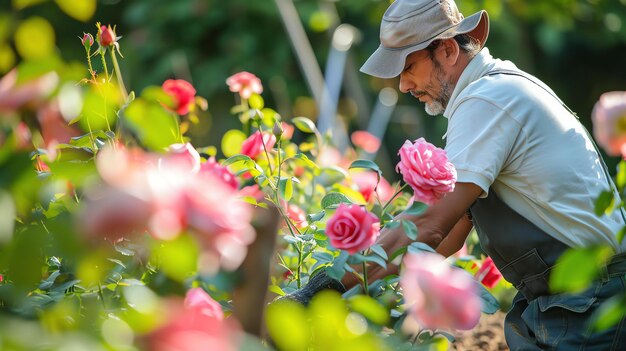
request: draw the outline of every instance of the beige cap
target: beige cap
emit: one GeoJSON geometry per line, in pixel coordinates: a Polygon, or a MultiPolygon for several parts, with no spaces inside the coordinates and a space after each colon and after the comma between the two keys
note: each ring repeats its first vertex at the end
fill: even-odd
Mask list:
{"type": "Polygon", "coordinates": [[[466,33],[480,42],[481,49],[485,44],[489,31],[489,19],[486,11],[482,10],[466,18],[459,12],[454,0],[396,0],[386,11],[381,22],[380,37],[381,45],[369,58],[361,68],[361,72],[381,78],[392,78],[398,76],[404,68],[406,57],[413,52],[426,48],[434,40],[451,38],[457,35],[466,33]]]}

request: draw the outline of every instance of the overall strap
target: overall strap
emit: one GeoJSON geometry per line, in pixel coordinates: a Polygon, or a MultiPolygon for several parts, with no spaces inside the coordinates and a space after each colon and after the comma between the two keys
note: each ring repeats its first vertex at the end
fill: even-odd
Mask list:
{"type": "MultiPolygon", "coordinates": [[[[581,126],[594,147],[600,161],[605,177],[610,188],[614,193],[614,194],[619,196],[619,192],[611,179],[607,166],[598,147],[590,133],[580,120],[577,114],[571,109],[552,91],[542,82],[535,77],[523,71],[507,69],[495,69],[486,73],[484,76],[491,76],[500,74],[511,75],[522,77],[528,80],[541,88],[558,101],[570,114],[574,116],[581,126]]],[[[626,214],[624,208],[620,206],[620,213],[625,224],[626,222],[626,214]]]]}

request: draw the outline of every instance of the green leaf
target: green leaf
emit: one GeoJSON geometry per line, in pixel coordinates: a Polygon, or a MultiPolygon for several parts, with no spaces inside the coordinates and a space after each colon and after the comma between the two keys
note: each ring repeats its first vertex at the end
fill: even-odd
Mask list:
{"type": "Polygon", "coordinates": [[[608,211],[609,211],[612,206],[614,200],[614,196],[612,191],[608,190],[607,191],[603,191],[596,200],[595,205],[594,211],[596,215],[601,216],[607,212],[608,211]]]}
{"type": "Polygon", "coordinates": [[[349,299],[349,305],[352,310],[359,313],[372,322],[378,325],[386,325],[389,320],[389,313],[385,307],[381,305],[378,301],[373,298],[369,296],[363,295],[357,295],[349,299]]]}
{"type": "Polygon", "coordinates": [[[385,269],[387,268],[387,264],[386,260],[381,257],[377,255],[371,255],[363,257],[365,258],[363,259],[368,262],[373,262],[385,269]]]}
{"type": "Polygon", "coordinates": [[[309,320],[304,306],[288,300],[281,300],[268,306],[266,310],[266,321],[267,329],[272,340],[280,350],[307,350],[309,346],[311,336],[310,335],[309,320]]]}
{"type": "Polygon", "coordinates": [[[387,254],[380,244],[377,244],[370,247],[370,250],[379,256],[386,260],[387,258],[388,260],[388,256],[387,254]]]}
{"type": "Polygon", "coordinates": [[[592,317],[593,322],[592,325],[595,331],[603,331],[617,324],[626,314],[626,295],[618,295],[612,297],[604,302],[594,313],[592,317]]]}
{"type": "Polygon", "coordinates": [[[264,106],[264,102],[263,98],[259,95],[255,93],[253,93],[248,100],[249,105],[251,109],[255,109],[262,110],[264,106]]]}
{"type": "Polygon", "coordinates": [[[428,207],[429,206],[421,202],[415,201],[409,208],[404,211],[405,214],[418,216],[419,215],[423,214],[428,207]]]}
{"type": "Polygon", "coordinates": [[[322,219],[325,215],[325,211],[323,209],[321,212],[312,214],[307,214],[307,219],[309,223],[316,222],[322,219]]]}
{"type": "Polygon", "coordinates": [[[408,247],[401,247],[392,253],[389,259],[390,262],[394,261],[397,257],[406,253],[408,249],[408,247]]]}
{"type": "Polygon", "coordinates": [[[619,244],[621,245],[623,240],[626,235],[626,226],[620,229],[616,235],[616,238],[619,244]]]}
{"type": "Polygon", "coordinates": [[[293,158],[301,161],[309,168],[315,170],[319,170],[319,166],[314,162],[309,159],[305,154],[299,153],[295,155],[294,154],[293,158]]]}
{"type": "Polygon", "coordinates": [[[409,245],[407,251],[414,254],[419,253],[428,252],[432,253],[436,253],[436,252],[433,248],[426,244],[422,242],[414,242],[409,245]]]}
{"type": "Polygon", "coordinates": [[[199,247],[195,240],[189,235],[184,234],[172,240],[156,242],[152,254],[152,260],[160,266],[166,275],[176,281],[183,282],[191,276],[197,271],[197,267],[199,254],[199,247]]]}
{"type": "Polygon", "coordinates": [[[409,238],[413,240],[417,240],[418,234],[418,229],[416,225],[412,222],[408,220],[402,220],[401,222],[405,233],[409,238]]]}
{"type": "Polygon", "coordinates": [[[286,177],[282,178],[279,181],[279,193],[282,198],[287,201],[291,200],[291,199],[293,195],[293,181],[291,177],[286,177]]]}
{"type": "Polygon", "coordinates": [[[481,312],[488,314],[494,314],[500,309],[500,305],[497,299],[481,284],[478,283],[476,284],[479,288],[479,292],[482,303],[481,312]]]}
{"type": "Polygon", "coordinates": [[[342,203],[346,203],[351,204],[352,202],[351,200],[347,198],[344,194],[336,192],[330,192],[323,197],[321,201],[321,205],[323,209],[334,208],[338,206],[338,205],[342,203]]]}
{"type": "Polygon", "coordinates": [[[308,133],[314,133],[318,130],[317,129],[314,123],[309,119],[305,117],[296,117],[291,120],[294,125],[300,130],[303,132],[308,133]]]}
{"type": "Polygon", "coordinates": [[[95,12],[96,8],[96,0],[82,0],[78,1],[72,0],[54,0],[64,13],[65,13],[69,16],[80,21],[85,22],[92,18],[95,12]]]}
{"type": "Polygon", "coordinates": [[[597,278],[601,268],[613,254],[613,250],[607,246],[592,247],[569,249],[559,258],[550,275],[549,280],[550,290],[555,293],[568,292],[577,292],[585,289],[597,278]]]}
{"type": "Polygon", "coordinates": [[[246,140],[246,135],[241,130],[235,129],[231,129],[226,132],[223,136],[221,142],[221,147],[222,151],[226,157],[230,157],[238,154],[241,150],[242,143],[246,140]]]}
{"type": "Polygon", "coordinates": [[[623,190],[626,185],[626,161],[622,159],[618,165],[618,171],[616,177],[616,184],[618,188],[618,189],[623,190]]]}
{"type": "Polygon", "coordinates": [[[349,167],[349,169],[354,168],[363,168],[372,170],[378,173],[378,175],[379,179],[382,175],[382,172],[377,164],[370,160],[361,159],[353,161],[349,167]]]}
{"type": "Polygon", "coordinates": [[[249,156],[240,154],[236,154],[236,155],[230,157],[221,163],[224,167],[225,166],[231,165],[238,162],[253,162],[253,161],[249,156]]]}
{"type": "Polygon", "coordinates": [[[332,262],[333,258],[334,258],[330,253],[326,252],[314,252],[311,257],[317,261],[317,262],[324,263],[328,263],[332,262]]]}
{"type": "Polygon", "coordinates": [[[332,278],[340,281],[345,274],[345,266],[350,256],[347,251],[341,250],[340,255],[336,258],[331,266],[327,268],[326,272],[328,276],[332,278]]]}
{"type": "Polygon", "coordinates": [[[141,98],[137,98],[129,104],[124,111],[122,120],[128,124],[143,145],[155,151],[161,151],[172,144],[181,142],[179,131],[177,116],[167,111],[158,102],[149,102],[141,98]]]}

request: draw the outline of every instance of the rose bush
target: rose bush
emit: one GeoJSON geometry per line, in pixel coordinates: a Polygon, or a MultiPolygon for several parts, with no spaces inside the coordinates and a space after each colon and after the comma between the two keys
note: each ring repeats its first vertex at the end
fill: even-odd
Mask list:
{"type": "MultiPolygon", "coordinates": [[[[282,116],[264,104],[261,79],[245,71],[227,78],[227,86],[236,96],[237,105],[232,110],[242,125],[201,146],[188,135],[189,128],[201,123],[206,104],[189,82],[171,79],[138,92],[127,92],[117,60],[121,37],[116,37],[114,27],[97,25],[98,51],[92,52],[89,32],[79,38],[87,56],[87,77],[71,84],[84,99],[84,107],[68,125],[66,116],[45,99],[61,89],[51,73],[16,86],[18,71],[2,78],[0,107],[18,115],[24,106],[37,106],[50,121],[31,129],[19,121],[0,131],[0,140],[7,140],[0,166],[11,165],[8,187],[0,189],[0,204],[15,221],[8,226],[0,220],[0,323],[13,326],[24,323],[41,334],[46,347],[64,349],[64,336],[80,335],[82,349],[237,349],[244,344],[253,350],[267,349],[261,340],[261,324],[267,324],[271,339],[286,349],[324,349],[357,346],[365,350],[396,349],[417,337],[416,349],[447,345],[447,339],[436,332],[407,333],[402,327],[405,316],[416,312],[402,303],[417,297],[417,291],[399,281],[413,278],[391,276],[371,283],[361,268],[376,265],[384,268],[416,250],[414,245],[389,254],[376,241],[382,229],[402,225],[414,240],[418,230],[393,218],[403,211],[424,211],[423,202],[435,201],[454,187],[454,175],[443,152],[422,141],[401,150],[401,157],[410,156],[397,166],[414,190],[415,202],[407,186],[389,183],[375,162],[358,158],[359,151],[375,152],[381,141],[366,133],[353,134],[352,145],[341,151],[307,117],[282,116]],[[265,302],[299,289],[322,271],[336,280],[350,274],[363,284],[344,294],[320,297],[308,309],[301,306],[274,309],[263,319],[265,302]],[[98,75],[90,60],[96,56],[113,67],[113,75],[105,69],[98,75]],[[294,320],[305,321],[294,329],[294,320]],[[17,97],[8,103],[3,96],[17,97]],[[311,329],[299,328],[310,322],[311,329]],[[281,219],[273,221],[273,212],[281,219]]],[[[452,319],[452,311],[437,321],[424,317],[422,327],[453,328],[470,324],[468,312],[452,319]]],[[[421,309],[456,305],[448,300],[458,295],[432,292],[421,309]]],[[[36,340],[13,340],[16,333],[0,329],[0,339],[23,344],[22,350],[37,349],[36,340]]]]}

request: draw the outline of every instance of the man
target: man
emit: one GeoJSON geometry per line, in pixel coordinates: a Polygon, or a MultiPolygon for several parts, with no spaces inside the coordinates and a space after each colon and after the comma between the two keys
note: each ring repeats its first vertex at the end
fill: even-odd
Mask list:
{"type": "MultiPolygon", "coordinates": [[[[472,226],[476,227],[483,249],[490,255],[505,278],[520,290],[505,321],[505,335],[511,350],[560,349],[595,349],[602,350],[626,348],[626,327],[623,320],[610,330],[599,333],[590,330],[589,318],[601,303],[611,296],[625,293],[626,260],[618,255],[608,266],[600,280],[582,293],[575,295],[552,295],[547,284],[550,268],[567,248],[609,244],[618,254],[624,251],[614,236],[625,223],[621,210],[600,218],[594,214],[594,202],[601,191],[615,187],[588,133],[569,109],[540,81],[516,68],[513,63],[494,59],[484,46],[489,32],[489,20],[485,10],[463,19],[453,0],[397,0],[387,10],[382,20],[380,35],[381,45],[361,68],[363,73],[382,78],[400,77],[400,91],[411,94],[424,104],[429,115],[442,115],[448,119],[445,148],[449,159],[456,167],[458,177],[455,189],[418,217],[401,214],[399,218],[412,220],[419,229],[419,239],[447,257],[461,248],[472,226]]],[[[399,228],[382,232],[379,242],[390,253],[412,242],[399,228]]],[[[398,266],[389,265],[388,269],[372,266],[367,272],[372,281],[397,272],[398,266]]],[[[358,283],[354,277],[348,276],[342,281],[347,288],[358,283]]],[[[313,278],[313,284],[321,285],[322,279],[313,278]]]]}

